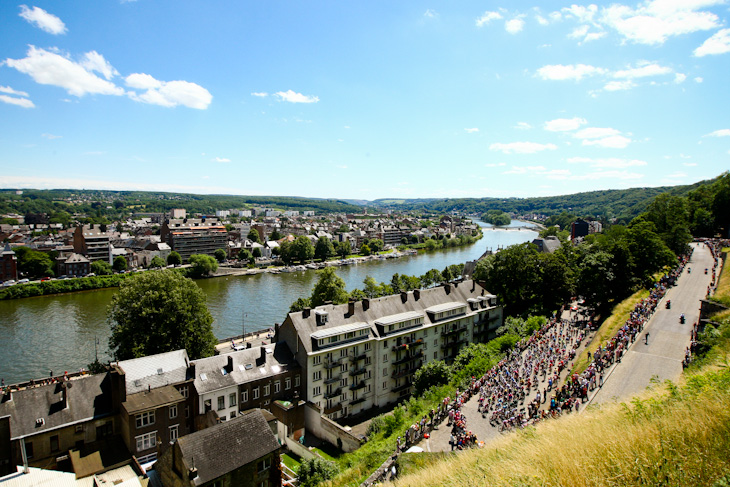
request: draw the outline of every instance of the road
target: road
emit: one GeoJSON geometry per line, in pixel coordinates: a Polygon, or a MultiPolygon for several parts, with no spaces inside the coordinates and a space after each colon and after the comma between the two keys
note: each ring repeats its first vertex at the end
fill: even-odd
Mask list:
{"type": "Polygon", "coordinates": [[[693,324],[699,321],[700,300],[704,298],[712,275],[705,275],[704,268],[712,269],[713,261],[710,251],[703,244],[692,244],[695,250],[690,261],[677,282],[677,286],[670,289],[658,306],[656,311],[640,336],[628,350],[622,359],[621,363],[616,365],[605,380],[603,388],[599,390],[591,400],[591,404],[599,404],[617,400],[622,401],[641,393],[652,383],[652,379],[676,381],[681,375],[685,350],[690,344],[693,324]],[[686,320],[684,326],[678,322],[681,313],[685,314],[686,320]],[[667,299],[671,300],[671,309],[666,309],[665,304],[667,299]],[[645,342],[645,335],[648,331],[648,346],[645,342]]]}

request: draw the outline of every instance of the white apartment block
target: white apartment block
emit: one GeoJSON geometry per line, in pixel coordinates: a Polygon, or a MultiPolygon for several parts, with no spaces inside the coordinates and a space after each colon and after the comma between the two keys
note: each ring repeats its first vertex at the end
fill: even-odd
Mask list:
{"type": "Polygon", "coordinates": [[[228,210],[216,210],[215,215],[219,218],[226,218],[230,216],[230,211],[228,210]]]}
{"type": "Polygon", "coordinates": [[[411,395],[413,375],[418,368],[433,360],[452,361],[462,347],[471,342],[483,342],[503,323],[503,311],[496,298],[475,282],[470,280],[459,283],[453,283],[429,289],[338,305],[327,304],[314,309],[291,313],[277,331],[277,340],[286,342],[302,367],[302,374],[305,379],[303,398],[315,404],[330,420],[356,414],[370,408],[397,402],[411,395]]]}

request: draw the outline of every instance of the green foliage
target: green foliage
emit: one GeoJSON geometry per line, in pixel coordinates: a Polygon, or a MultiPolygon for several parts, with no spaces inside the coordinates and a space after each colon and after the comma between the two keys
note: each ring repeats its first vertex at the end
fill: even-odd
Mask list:
{"type": "Polygon", "coordinates": [[[300,297],[290,305],[289,313],[301,311],[306,308],[311,308],[311,297],[304,298],[300,297]]]}
{"type": "Polygon", "coordinates": [[[368,241],[368,245],[373,253],[381,252],[384,248],[384,242],[380,239],[375,238],[368,241]]]}
{"type": "Polygon", "coordinates": [[[435,360],[437,361],[432,361],[421,367],[415,372],[413,383],[415,395],[420,395],[432,386],[440,386],[448,383],[449,381],[452,369],[442,360],[435,360]]]}
{"type": "Polygon", "coordinates": [[[167,260],[167,264],[170,265],[180,265],[182,264],[182,260],[181,256],[178,252],[174,251],[173,251],[168,255],[167,260]]]}
{"type": "Polygon", "coordinates": [[[219,263],[225,261],[227,257],[227,252],[223,249],[217,249],[214,253],[215,258],[219,263]]]}
{"type": "Polygon", "coordinates": [[[364,256],[367,256],[372,254],[372,251],[369,245],[365,243],[363,243],[360,248],[360,254],[364,256]]]}
{"type": "Polygon", "coordinates": [[[254,247],[252,251],[252,255],[254,258],[261,258],[263,254],[262,255],[262,251],[260,247],[254,247]]]}
{"type": "Polygon", "coordinates": [[[316,272],[319,274],[319,278],[312,291],[311,300],[311,306],[316,307],[321,305],[328,301],[332,301],[334,305],[348,302],[348,293],[347,293],[344,280],[337,275],[334,267],[326,267],[316,272]]]}
{"type": "Polygon", "coordinates": [[[126,259],[122,256],[121,255],[114,258],[112,267],[114,271],[119,272],[125,271],[128,267],[126,259]]]}
{"type": "Polygon", "coordinates": [[[160,256],[157,256],[153,257],[150,263],[149,268],[153,269],[156,268],[161,268],[166,266],[165,262],[160,256]]]}
{"type": "Polygon", "coordinates": [[[109,342],[109,346],[118,361],[185,348],[192,360],[213,355],[217,341],[212,330],[213,319],[207,308],[205,294],[192,280],[173,270],[140,273],[122,283],[119,290],[113,297],[107,313],[112,332],[109,342]]]}
{"type": "Polygon", "coordinates": [[[280,233],[278,229],[274,229],[272,233],[269,236],[269,240],[272,241],[277,241],[283,238],[284,236],[280,233]]]}
{"type": "Polygon", "coordinates": [[[55,276],[54,267],[54,263],[49,254],[21,246],[13,249],[16,255],[17,261],[17,267],[19,275],[32,279],[38,279],[44,277],[51,277],[55,276]]]}
{"type": "Polygon", "coordinates": [[[90,268],[91,272],[99,276],[111,275],[113,272],[112,266],[107,262],[102,260],[98,260],[91,263],[90,268]]]}
{"type": "Polygon", "coordinates": [[[253,228],[251,228],[247,236],[247,239],[252,241],[253,242],[257,243],[261,243],[261,238],[257,229],[253,228]]]}
{"type": "Polygon", "coordinates": [[[352,250],[350,242],[345,240],[337,243],[336,248],[336,252],[343,260],[352,253],[352,250]]]}
{"type": "Polygon", "coordinates": [[[189,259],[189,263],[191,266],[190,271],[191,277],[197,278],[206,277],[215,272],[218,268],[218,263],[214,257],[202,254],[192,254],[189,259]]]}
{"type": "Polygon", "coordinates": [[[310,239],[306,236],[300,236],[292,243],[291,250],[291,254],[294,259],[302,263],[310,261],[313,259],[315,253],[315,249],[310,239]]]}
{"type": "Polygon", "coordinates": [[[480,377],[497,363],[502,354],[501,347],[490,346],[487,344],[480,344],[470,343],[459,351],[451,367],[452,372],[451,383],[464,387],[468,384],[472,377],[480,377]]]}
{"type": "Polygon", "coordinates": [[[246,249],[242,248],[239,252],[238,255],[238,259],[248,263],[252,264],[256,261],[251,253],[251,252],[246,249]]]}
{"type": "Polygon", "coordinates": [[[307,459],[302,461],[297,472],[300,486],[305,487],[313,487],[334,477],[338,472],[337,465],[333,462],[318,458],[307,459]]]}
{"type": "Polygon", "coordinates": [[[317,259],[324,261],[330,257],[335,255],[335,249],[333,244],[330,239],[324,236],[320,236],[315,247],[314,256],[317,259]]]}
{"type": "Polygon", "coordinates": [[[99,289],[103,288],[116,287],[127,278],[132,276],[132,274],[118,274],[93,277],[76,278],[60,280],[46,281],[36,283],[18,284],[5,288],[0,288],[0,300],[22,298],[80,291],[99,289]]]}
{"type": "Polygon", "coordinates": [[[511,224],[511,219],[509,215],[500,210],[490,210],[485,213],[481,215],[481,219],[486,222],[496,226],[505,226],[511,224]]]}

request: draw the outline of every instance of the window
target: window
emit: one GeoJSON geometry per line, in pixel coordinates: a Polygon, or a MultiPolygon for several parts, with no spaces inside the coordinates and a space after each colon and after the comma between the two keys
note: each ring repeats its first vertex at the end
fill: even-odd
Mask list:
{"type": "Polygon", "coordinates": [[[179,390],[179,391],[184,398],[188,398],[189,396],[189,389],[187,385],[186,386],[182,386],[179,390]]]}
{"type": "Polygon", "coordinates": [[[170,426],[169,429],[169,440],[171,443],[178,439],[179,435],[179,425],[175,424],[177,425],[170,426]]]}
{"type": "Polygon", "coordinates": [[[388,355],[387,353],[383,355],[383,362],[388,362],[388,355]]]}
{"type": "Polygon", "coordinates": [[[155,431],[142,435],[136,437],[136,448],[137,452],[139,452],[152,448],[156,446],[156,436],[157,432],[155,431]]]}
{"type": "Polygon", "coordinates": [[[294,386],[296,387],[300,387],[300,376],[298,373],[295,377],[295,382],[294,386]]]}
{"type": "Polygon", "coordinates": [[[366,352],[370,350],[371,348],[371,344],[372,343],[368,342],[364,344],[364,349],[366,352]]]}
{"type": "Polygon", "coordinates": [[[424,338],[428,336],[428,329],[425,329],[424,332],[424,338]]]}
{"type": "Polygon", "coordinates": [[[436,351],[434,351],[433,355],[433,359],[436,360],[437,360],[437,356],[438,352],[436,351]]]}
{"type": "Polygon", "coordinates": [[[320,370],[313,372],[313,381],[316,381],[321,380],[322,375],[320,370]]]}
{"type": "Polygon", "coordinates": [[[313,396],[317,396],[321,394],[321,387],[319,386],[317,386],[313,388],[313,396]]]}
{"type": "Polygon", "coordinates": [[[285,389],[287,390],[291,389],[291,377],[287,377],[286,379],[285,377],[285,389]]]}
{"type": "Polygon", "coordinates": [[[384,368],[383,370],[383,374],[381,375],[386,376],[387,374],[387,368],[384,368]]]}
{"type": "Polygon", "coordinates": [[[384,349],[387,349],[387,340],[383,342],[384,346],[384,349]]]}
{"type": "Polygon", "coordinates": [[[281,388],[280,380],[279,382],[278,380],[274,382],[274,393],[276,394],[280,392],[281,388]]]}
{"type": "Polygon", "coordinates": [[[365,359],[365,365],[369,365],[371,364],[371,360],[370,356],[366,356],[365,359]]]}
{"type": "Polygon", "coordinates": [[[136,426],[138,429],[155,423],[155,411],[149,411],[136,415],[136,426]]]}
{"type": "Polygon", "coordinates": [[[50,437],[50,447],[51,451],[57,451],[60,449],[59,446],[59,435],[55,435],[50,437]]]}
{"type": "Polygon", "coordinates": [[[29,442],[25,444],[25,446],[27,458],[33,458],[33,453],[34,455],[33,448],[33,443],[31,442],[29,442]]]}
{"type": "Polygon", "coordinates": [[[262,460],[257,463],[257,471],[260,473],[270,468],[271,464],[271,458],[267,458],[262,460]]]}
{"type": "Polygon", "coordinates": [[[340,367],[341,372],[347,372],[348,368],[348,365],[345,363],[343,363],[340,367]]]}
{"type": "Polygon", "coordinates": [[[178,407],[177,405],[173,405],[168,408],[169,410],[169,418],[172,419],[177,417],[178,413],[178,407]]]}
{"type": "Polygon", "coordinates": [[[259,387],[257,387],[253,389],[253,398],[254,400],[259,399],[259,387]]]}
{"type": "Polygon", "coordinates": [[[340,383],[341,387],[344,387],[348,385],[348,379],[346,378],[342,379],[341,379],[340,383]]]}
{"type": "Polygon", "coordinates": [[[271,386],[270,384],[266,384],[264,387],[264,396],[269,396],[270,394],[271,386]]]}
{"type": "Polygon", "coordinates": [[[245,403],[248,402],[248,390],[244,390],[241,394],[241,403],[245,403]]]}
{"type": "Polygon", "coordinates": [[[321,364],[322,358],[321,354],[313,357],[313,365],[317,365],[321,364]]]}
{"type": "Polygon", "coordinates": [[[269,479],[264,479],[257,484],[257,487],[270,487],[270,484],[269,479]]]}
{"type": "Polygon", "coordinates": [[[185,417],[188,418],[190,417],[190,408],[187,404],[185,407],[185,417]]]}
{"type": "Polygon", "coordinates": [[[348,350],[344,348],[340,350],[340,358],[343,358],[347,356],[348,355],[347,351],[348,350]]]}
{"type": "Polygon", "coordinates": [[[427,342],[424,342],[423,347],[424,350],[427,350],[428,347],[427,342]]]}
{"type": "Polygon", "coordinates": [[[387,382],[383,382],[382,385],[382,389],[387,389],[387,382]]]}
{"type": "Polygon", "coordinates": [[[236,393],[230,393],[229,396],[229,407],[232,407],[236,405],[237,401],[236,393]]]}
{"type": "Polygon", "coordinates": [[[225,409],[225,397],[223,396],[219,396],[217,399],[218,405],[217,409],[220,410],[225,409]]]}
{"type": "Polygon", "coordinates": [[[234,411],[230,413],[230,418],[232,419],[236,417],[236,412],[234,411]]]}

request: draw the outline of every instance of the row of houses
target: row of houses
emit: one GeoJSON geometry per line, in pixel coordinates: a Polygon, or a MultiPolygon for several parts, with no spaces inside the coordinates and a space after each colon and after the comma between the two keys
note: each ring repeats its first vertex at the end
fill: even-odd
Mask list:
{"type": "MultiPolygon", "coordinates": [[[[275,326],[273,343],[191,361],[184,350],[113,363],[105,374],[50,378],[33,383],[4,388],[0,406],[0,470],[8,475],[25,460],[30,467],[75,469],[74,459],[98,452],[101,459],[131,458],[144,468],[153,464],[163,486],[202,485],[223,475],[247,475],[264,485],[279,485],[280,479],[267,462],[278,462],[278,444],[297,442],[306,432],[350,452],[362,442],[336,422],[345,418],[355,418],[371,409],[395,404],[411,395],[415,370],[434,360],[452,361],[463,345],[488,340],[502,323],[502,310],[495,297],[474,281],[467,280],[390,296],[337,305],[330,304],[289,314],[283,324],[275,326]],[[277,436],[276,451],[247,442],[246,465],[230,466],[229,450],[217,448],[216,441],[228,441],[231,434],[242,444],[250,427],[243,426],[257,410],[266,420],[253,430],[262,437],[277,436]],[[220,452],[227,467],[202,474],[216,455],[205,455],[203,443],[214,452],[220,452]]],[[[86,469],[103,471],[111,461],[86,469]]]]}

